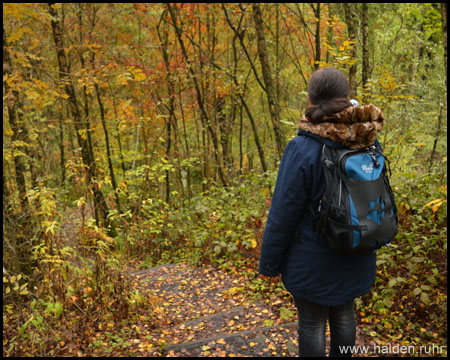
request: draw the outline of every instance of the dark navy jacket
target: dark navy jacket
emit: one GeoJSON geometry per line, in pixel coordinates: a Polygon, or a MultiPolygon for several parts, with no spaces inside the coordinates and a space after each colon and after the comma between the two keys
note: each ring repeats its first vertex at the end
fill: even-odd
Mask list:
{"type": "Polygon", "coordinates": [[[315,227],[316,221],[308,205],[311,200],[317,203],[321,198],[325,189],[325,181],[320,158],[323,143],[333,147],[343,148],[342,145],[316,135],[298,130],[298,136],[288,143],[282,157],[265,231],[260,256],[259,273],[268,276],[275,276],[281,273],[283,282],[286,288],[294,297],[308,300],[326,306],[339,306],[367,293],[374,283],[376,272],[376,254],[372,253],[364,256],[348,256],[339,254],[327,246],[322,236],[318,239],[315,227]]]}

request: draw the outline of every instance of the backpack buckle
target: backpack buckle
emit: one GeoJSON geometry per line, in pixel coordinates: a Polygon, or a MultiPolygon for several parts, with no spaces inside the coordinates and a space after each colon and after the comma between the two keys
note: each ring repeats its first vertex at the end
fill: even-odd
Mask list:
{"type": "Polygon", "coordinates": [[[334,166],[334,163],[327,158],[323,158],[325,159],[323,161],[327,168],[331,170],[334,166]]]}

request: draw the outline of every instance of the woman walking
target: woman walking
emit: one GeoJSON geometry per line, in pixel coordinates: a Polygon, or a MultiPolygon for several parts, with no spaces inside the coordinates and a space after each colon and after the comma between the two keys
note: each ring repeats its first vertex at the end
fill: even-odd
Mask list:
{"type": "Polygon", "coordinates": [[[367,293],[373,284],[376,273],[376,252],[355,256],[342,255],[329,247],[322,234],[318,234],[317,221],[312,204],[318,204],[325,190],[325,181],[321,159],[322,144],[339,149],[346,148],[357,149],[380,144],[376,140],[376,133],[383,127],[384,117],[381,111],[372,104],[356,108],[348,99],[349,85],[345,75],[337,69],[328,67],[320,69],[313,74],[308,85],[308,100],[309,106],[299,124],[298,136],[289,142],[284,152],[280,165],[274,193],[264,235],[260,258],[259,272],[264,276],[275,277],[281,273],[283,282],[287,290],[293,295],[299,318],[299,356],[325,356],[326,339],[325,335],[327,319],[330,326],[330,356],[351,356],[351,352],[341,350],[355,344],[356,323],[354,312],[354,299],[367,293]]]}

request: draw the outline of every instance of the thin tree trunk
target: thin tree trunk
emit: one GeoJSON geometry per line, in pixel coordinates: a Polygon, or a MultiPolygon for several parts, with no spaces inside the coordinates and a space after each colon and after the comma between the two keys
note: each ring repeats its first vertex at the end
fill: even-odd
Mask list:
{"type": "Polygon", "coordinates": [[[126,182],[126,174],[125,163],[123,155],[122,145],[121,142],[120,131],[118,123],[118,116],[117,107],[114,94],[113,93],[111,87],[110,88],[111,98],[112,98],[115,117],[115,125],[117,134],[117,138],[119,149],[120,156],[121,160],[121,165],[123,176],[124,182],[126,182]]]}
{"type": "MultiPolygon", "coordinates": [[[[8,112],[8,119],[10,127],[13,133],[12,136],[12,144],[21,139],[22,130],[19,123],[20,119],[19,120],[17,109],[18,93],[9,86],[7,81],[4,81],[5,92],[6,96],[6,101],[8,112]]],[[[15,180],[19,194],[19,200],[23,211],[27,206],[26,188],[25,175],[25,162],[22,154],[27,151],[20,145],[13,145],[15,149],[13,158],[15,170],[15,180]]],[[[3,26],[3,76],[5,79],[5,75],[11,75],[12,61],[8,49],[7,50],[8,45],[4,28],[3,26]]]]}
{"type": "Polygon", "coordinates": [[[276,39],[275,37],[276,50],[275,54],[276,56],[276,62],[275,60],[276,65],[275,74],[276,94],[278,101],[280,101],[280,83],[279,79],[280,69],[279,48],[279,3],[276,3],[276,39]]]}
{"type": "MultiPolygon", "coordinates": [[[[344,3],[345,16],[347,25],[349,39],[352,43],[353,46],[351,56],[352,59],[356,60],[356,28],[354,16],[352,9],[356,4],[350,3],[344,3]]],[[[356,73],[357,70],[356,61],[350,68],[349,73],[350,97],[354,97],[357,96],[356,73]]]]}
{"type": "MultiPolygon", "coordinates": [[[[204,179],[208,180],[209,165],[210,143],[210,137],[207,132],[207,117],[200,113],[200,118],[202,126],[202,135],[203,151],[204,161],[203,163],[204,167],[204,179]]],[[[202,34],[201,23],[202,22],[198,21],[198,36],[199,52],[198,59],[200,74],[203,75],[204,62],[202,58],[202,34]]],[[[207,99],[207,96],[209,84],[208,77],[204,83],[203,76],[198,76],[196,80],[199,84],[199,88],[201,89],[201,97],[203,103],[203,99],[207,99]]],[[[203,192],[207,188],[207,184],[208,183],[204,182],[203,192]]],[[[215,178],[217,171],[214,171],[213,177],[215,178]]],[[[195,62],[195,53],[194,51],[194,64],[195,62]]],[[[207,28],[208,30],[208,23],[206,23],[207,28]]],[[[208,71],[207,76],[210,75],[208,71]]],[[[217,127],[213,128],[217,130],[217,127]]],[[[205,52],[208,50],[206,48],[205,52]]]]}
{"type": "Polygon", "coordinates": [[[94,85],[100,110],[101,119],[105,137],[105,143],[107,155],[108,164],[110,172],[111,179],[111,183],[114,191],[116,204],[120,213],[122,212],[119,199],[117,185],[114,172],[111,155],[108,132],[105,119],[105,113],[103,103],[101,99],[100,90],[97,84],[94,85]]]}
{"type": "MultiPolygon", "coordinates": [[[[166,160],[169,161],[171,145],[171,127],[174,122],[175,124],[175,116],[174,99],[175,95],[174,90],[175,86],[171,77],[170,69],[169,58],[167,50],[168,46],[168,31],[166,19],[166,12],[164,12],[162,16],[160,21],[157,26],[157,31],[160,42],[161,49],[166,70],[166,77],[169,100],[169,118],[166,123],[167,131],[167,141],[166,156],[166,160]],[[164,30],[161,35],[160,26],[161,22],[164,18],[165,25],[164,30]]],[[[169,170],[166,170],[166,202],[169,203],[170,197],[170,187],[169,170]]]]}
{"type": "Polygon", "coordinates": [[[437,145],[438,139],[439,139],[441,126],[443,114],[443,108],[441,105],[440,107],[438,119],[438,124],[435,137],[433,144],[432,152],[431,152],[429,160],[429,165],[428,172],[430,172],[432,167],[434,157],[437,145]]]}
{"type": "Polygon", "coordinates": [[[263,149],[259,139],[259,135],[258,135],[256,123],[253,117],[243,96],[239,92],[239,96],[244,107],[250,120],[254,136],[256,147],[257,145],[258,152],[263,170],[265,173],[267,170],[263,149]]]}
{"type": "MultiPolygon", "coordinates": [[[[120,213],[122,213],[118,192],[117,185],[115,177],[110,148],[108,130],[106,124],[105,116],[105,112],[103,104],[101,97],[100,89],[97,83],[94,81],[94,86],[99,107],[102,125],[104,131],[105,139],[105,144],[109,169],[111,178],[111,183],[113,188],[116,205],[120,213]]],[[[92,19],[91,27],[90,31],[92,32],[95,26],[95,12],[93,12],[92,19]]],[[[93,71],[95,72],[95,68],[94,64],[95,56],[92,52],[91,61],[91,66],[93,71]]],[[[80,16],[80,27],[81,25],[81,14],[80,16]]]]}
{"type": "MultiPolygon", "coordinates": [[[[241,91],[238,92],[238,95],[241,101],[240,112],[240,129],[239,138],[240,160],[240,173],[242,173],[242,161],[243,157],[242,148],[242,133],[243,127],[242,118],[243,116],[242,111],[242,107],[244,107],[246,111],[249,118],[251,124],[256,146],[257,146],[259,158],[264,172],[268,171],[267,170],[263,148],[260,141],[257,129],[256,123],[245,100],[244,96],[247,85],[247,79],[241,91]]],[[[240,88],[240,85],[238,81],[236,76],[238,64],[238,58],[237,53],[236,44],[235,40],[239,33],[239,29],[236,30],[228,19],[230,25],[235,33],[232,43],[234,64],[234,73],[232,76],[233,81],[236,88],[240,88]]],[[[226,14],[226,8],[222,5],[226,14]]]]}
{"type": "MultiPolygon", "coordinates": [[[[89,150],[91,154],[92,159],[94,159],[93,146],[91,135],[90,123],[89,108],[89,102],[87,93],[87,89],[86,85],[83,85],[83,89],[84,109],[85,114],[84,118],[86,130],[87,137],[89,146],[89,150]]],[[[78,3],[78,9],[79,31],[79,35],[80,47],[84,46],[83,45],[83,33],[82,12],[81,3],[78,3]]],[[[81,66],[84,70],[85,68],[84,55],[82,51],[79,51],[79,55],[81,66]]]]}
{"type": "Polygon", "coordinates": [[[316,19],[316,24],[315,43],[316,47],[315,54],[315,61],[314,66],[315,70],[319,70],[319,64],[321,60],[321,50],[320,23],[320,3],[317,3],[317,9],[314,9],[314,5],[312,3],[311,5],[313,9],[316,19]]]}
{"type": "Polygon", "coordinates": [[[281,158],[285,145],[285,141],[280,119],[280,114],[281,112],[276,94],[276,90],[272,78],[270,65],[267,52],[261,11],[259,3],[253,3],[253,16],[258,39],[258,53],[261,65],[266,91],[269,107],[269,111],[271,116],[277,147],[279,158],[281,158]]]}
{"type": "Polygon", "coordinates": [[[181,30],[177,23],[177,18],[175,14],[171,5],[167,3],[167,7],[171,16],[173,24],[178,40],[180,44],[183,55],[185,59],[195,87],[196,91],[197,99],[202,115],[206,122],[207,127],[212,139],[214,148],[214,155],[216,160],[216,164],[218,169],[219,175],[224,186],[229,186],[224,172],[221,163],[219,151],[219,147],[217,135],[212,127],[210,119],[206,111],[201,94],[199,84],[197,80],[196,75],[190,60],[187,53],[182,37],[181,30]]]}
{"type": "Polygon", "coordinates": [[[214,108],[220,131],[220,140],[222,147],[224,163],[225,168],[229,168],[231,166],[232,162],[229,151],[230,149],[230,139],[231,135],[232,125],[230,120],[223,110],[225,103],[225,98],[220,94],[215,101],[214,108]]]}
{"type": "MultiPolygon", "coordinates": [[[[171,134],[172,130],[171,128],[172,122],[170,118],[169,119],[166,124],[167,130],[167,137],[166,158],[167,163],[170,159],[171,139],[171,134]]],[[[170,199],[170,184],[169,171],[170,170],[166,169],[166,203],[169,203],[170,199]]]]}
{"type": "Polygon", "coordinates": [[[59,121],[59,137],[60,157],[61,177],[61,184],[64,184],[65,182],[66,171],[65,166],[65,162],[64,143],[63,144],[64,139],[63,120],[62,109],[60,110],[58,119],[59,121]]]}
{"type": "Polygon", "coordinates": [[[229,18],[228,13],[224,4],[222,2],[222,7],[227,21],[230,27],[235,33],[239,39],[240,43],[252,70],[258,83],[265,92],[267,90],[266,89],[263,83],[259,77],[254,63],[244,42],[244,38],[245,30],[241,30],[240,25],[242,21],[245,10],[242,5],[242,4],[239,5],[241,9],[242,12],[241,17],[239,24],[239,28],[237,29],[234,27],[229,18]]]}
{"type": "MultiPolygon", "coordinates": [[[[333,38],[333,27],[332,22],[333,24],[332,4],[330,2],[328,5],[328,16],[327,20],[328,24],[327,35],[327,42],[331,47],[331,43],[333,38]]],[[[329,48],[327,46],[326,51],[326,60],[325,60],[327,64],[330,64],[330,55],[332,55],[329,48]]]]}
{"type": "Polygon", "coordinates": [[[141,124],[142,117],[140,115],[139,118],[136,130],[136,139],[134,152],[134,156],[132,166],[133,171],[135,169],[136,157],[138,152],[139,144],[139,136],[141,124]]]}
{"type": "Polygon", "coordinates": [[[240,158],[239,165],[239,174],[242,175],[243,157],[242,139],[243,125],[243,114],[242,110],[243,104],[241,101],[240,112],[240,119],[239,138],[239,160],[240,158]]]}
{"type": "Polygon", "coordinates": [[[442,26],[443,34],[443,38],[444,56],[445,76],[445,83],[447,88],[447,2],[443,2],[445,3],[441,3],[442,26]]]}
{"type": "Polygon", "coordinates": [[[368,16],[368,3],[362,3],[362,47],[363,45],[362,52],[362,79],[363,97],[362,102],[366,104],[366,97],[367,85],[369,70],[369,39],[368,16]]]}
{"type": "MultiPolygon", "coordinates": [[[[83,122],[71,77],[70,76],[64,51],[62,36],[62,27],[57,12],[52,3],[48,3],[48,10],[51,17],[51,23],[55,45],[55,49],[57,53],[57,58],[60,71],[60,77],[61,81],[64,85],[64,89],[68,97],[70,108],[73,118],[79,144],[81,148],[82,158],[84,164],[87,169],[88,182],[93,194],[96,220],[99,227],[102,223],[106,226],[110,225],[108,218],[108,209],[103,194],[99,188],[97,182],[97,178],[95,162],[91,155],[88,142],[81,134],[88,129],[82,127],[83,122]]],[[[111,229],[109,233],[111,234],[115,231],[111,229]]]]}

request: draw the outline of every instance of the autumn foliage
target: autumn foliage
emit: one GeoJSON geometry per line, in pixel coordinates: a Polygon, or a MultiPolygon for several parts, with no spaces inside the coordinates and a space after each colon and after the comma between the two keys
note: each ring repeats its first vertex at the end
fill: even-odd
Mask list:
{"type": "MultiPolygon", "coordinates": [[[[447,347],[447,284],[447,67],[446,3],[374,3],[370,4],[306,3],[165,3],[3,3],[3,356],[180,355],[168,345],[187,329],[175,309],[185,306],[170,291],[178,287],[201,304],[202,316],[221,311],[220,305],[205,305],[205,298],[213,297],[214,281],[225,299],[253,314],[248,318],[236,313],[226,320],[234,332],[251,330],[251,325],[268,329],[295,320],[293,303],[280,282],[271,285],[256,276],[260,247],[283,147],[296,135],[297,123],[307,107],[306,88],[312,72],[323,66],[336,66],[348,76],[353,96],[362,104],[373,103],[384,111],[387,121],[379,139],[391,163],[391,181],[399,207],[400,232],[392,246],[378,253],[378,277],[371,292],[357,301],[358,327],[363,340],[377,344],[432,344],[447,347]],[[141,284],[135,276],[153,273],[153,288],[141,284]],[[173,286],[166,289],[156,279],[170,273],[173,286]],[[193,276],[187,280],[179,276],[180,268],[193,276]]],[[[288,329],[271,337],[265,348],[252,339],[237,352],[227,350],[224,338],[198,348],[205,355],[289,354],[288,329]]],[[[201,322],[191,326],[192,337],[206,328],[201,322]]]]}

